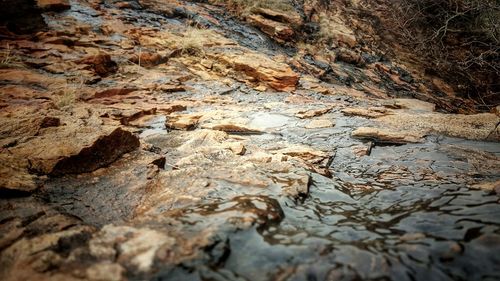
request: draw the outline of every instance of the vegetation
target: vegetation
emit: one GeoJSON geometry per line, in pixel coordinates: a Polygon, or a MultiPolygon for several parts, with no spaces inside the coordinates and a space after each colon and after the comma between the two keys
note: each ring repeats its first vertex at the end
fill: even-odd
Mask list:
{"type": "Polygon", "coordinates": [[[454,84],[468,96],[475,99],[480,107],[487,109],[497,104],[500,98],[500,1],[496,0],[398,0],[391,3],[393,9],[390,13],[392,17],[393,29],[403,43],[408,45],[431,64],[429,69],[434,69],[435,74],[441,76],[454,84]]]}
{"type": "Polygon", "coordinates": [[[191,27],[189,27],[183,35],[183,36],[179,38],[178,42],[176,43],[176,47],[180,50],[182,55],[203,56],[204,54],[204,46],[206,41],[210,39],[210,32],[209,30],[191,27]]]}
{"type": "Polygon", "coordinates": [[[7,45],[7,47],[0,55],[0,68],[25,67],[20,56],[15,55],[9,45],[7,45]]]}
{"type": "Polygon", "coordinates": [[[212,0],[211,2],[215,4],[225,4],[230,9],[240,11],[243,15],[251,13],[254,9],[262,8],[269,9],[277,11],[290,11],[294,10],[294,8],[289,1],[285,0],[225,0],[212,0]]]}

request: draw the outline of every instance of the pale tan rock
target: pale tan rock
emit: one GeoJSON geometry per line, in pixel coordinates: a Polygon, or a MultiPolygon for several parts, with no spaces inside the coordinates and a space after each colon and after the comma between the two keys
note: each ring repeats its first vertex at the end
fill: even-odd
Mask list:
{"type": "Polygon", "coordinates": [[[320,150],[315,149],[309,146],[304,145],[292,144],[294,145],[290,145],[285,148],[275,151],[273,152],[275,153],[279,153],[281,154],[299,158],[305,161],[314,162],[312,163],[319,162],[328,157],[327,153],[320,150]]]}
{"type": "Polygon", "coordinates": [[[325,119],[317,119],[313,120],[304,127],[308,129],[327,128],[332,127],[335,125],[331,120],[325,119]]]}
{"type": "Polygon", "coordinates": [[[390,115],[381,117],[376,120],[386,126],[390,126],[402,130],[415,133],[427,134],[434,133],[443,134],[449,136],[477,140],[500,140],[500,134],[498,134],[496,125],[500,122],[500,117],[490,113],[485,113],[470,115],[454,114],[432,113],[415,113],[397,112],[397,114],[390,115]]]}
{"type": "Polygon", "coordinates": [[[36,180],[36,176],[29,173],[28,170],[29,164],[26,159],[21,159],[5,153],[0,153],[0,191],[9,190],[14,190],[26,192],[32,192],[38,187],[35,181],[36,180]]]}
{"type": "Polygon", "coordinates": [[[311,177],[307,172],[303,171],[298,171],[298,172],[286,174],[286,175],[279,178],[278,181],[286,182],[286,184],[283,188],[284,194],[296,198],[305,198],[309,193],[309,188],[311,181],[311,177]]]}
{"type": "Polygon", "coordinates": [[[352,148],[354,154],[358,157],[366,156],[370,154],[372,147],[372,145],[370,144],[368,145],[357,145],[352,148]]]}
{"type": "Polygon", "coordinates": [[[488,182],[484,182],[472,185],[471,188],[476,189],[484,190],[489,191],[495,191],[500,190],[500,180],[496,180],[498,181],[488,182]]]}
{"type": "Polygon", "coordinates": [[[389,143],[401,144],[406,143],[419,143],[424,141],[424,134],[419,134],[410,132],[393,130],[385,128],[378,128],[362,127],[357,129],[352,133],[352,137],[364,139],[369,139],[384,143],[384,142],[389,143]]]}
{"type": "Polygon", "coordinates": [[[239,155],[244,155],[246,151],[246,149],[244,145],[240,142],[231,142],[229,143],[224,143],[223,145],[230,149],[234,154],[239,155]]]}
{"type": "Polygon", "coordinates": [[[371,107],[367,108],[346,108],[342,110],[342,113],[349,116],[358,116],[370,118],[376,118],[391,114],[393,114],[387,108],[379,107],[371,107]]]}
{"type": "Polygon", "coordinates": [[[166,121],[166,127],[172,129],[185,130],[189,130],[193,129],[197,126],[199,121],[202,116],[203,115],[195,114],[184,114],[186,115],[170,116],[168,117],[166,121]]]}
{"type": "Polygon", "coordinates": [[[435,104],[415,99],[392,99],[394,100],[389,100],[384,103],[384,106],[391,108],[392,108],[401,109],[399,108],[407,109],[412,111],[431,112],[435,111],[435,104]]]}
{"type": "Polygon", "coordinates": [[[125,269],[120,265],[115,263],[105,262],[103,263],[98,263],[94,264],[86,270],[86,275],[89,280],[102,281],[117,281],[124,280],[123,276],[125,269]]]}

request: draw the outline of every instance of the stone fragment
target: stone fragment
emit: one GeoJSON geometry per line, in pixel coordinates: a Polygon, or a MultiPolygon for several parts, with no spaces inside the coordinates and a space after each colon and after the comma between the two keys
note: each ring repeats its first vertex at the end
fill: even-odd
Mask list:
{"type": "Polygon", "coordinates": [[[332,107],[329,107],[325,108],[315,109],[300,111],[295,114],[295,116],[302,119],[315,117],[318,116],[323,115],[331,111],[332,109],[332,107]]]}
{"type": "Polygon", "coordinates": [[[218,59],[236,71],[241,73],[251,78],[251,82],[259,81],[266,84],[273,89],[281,91],[291,91],[295,90],[297,83],[299,79],[299,75],[296,73],[286,64],[274,61],[266,56],[257,53],[249,52],[242,53],[236,52],[225,52],[218,55],[218,59]]]}
{"type": "Polygon", "coordinates": [[[331,121],[327,119],[317,119],[313,120],[304,127],[308,129],[327,128],[335,126],[333,125],[335,124],[331,121]]]}
{"type": "Polygon", "coordinates": [[[366,127],[362,127],[357,129],[352,133],[352,137],[363,139],[367,139],[382,143],[398,144],[413,143],[420,143],[424,141],[424,134],[420,134],[411,132],[377,128],[366,127]]]}
{"type": "Polygon", "coordinates": [[[263,32],[280,42],[284,42],[292,40],[295,34],[293,28],[286,24],[265,18],[260,15],[250,15],[245,18],[250,24],[258,28],[263,32]]]}
{"type": "Polygon", "coordinates": [[[203,115],[193,114],[185,114],[183,115],[176,115],[167,117],[166,124],[165,122],[167,128],[171,129],[184,130],[189,130],[193,129],[197,126],[199,121],[202,116],[203,115]]]}
{"type": "Polygon", "coordinates": [[[89,65],[92,70],[98,75],[102,77],[105,77],[115,73],[118,69],[118,67],[117,63],[112,60],[110,55],[101,53],[99,54],[93,55],[85,58],[80,61],[80,63],[89,65]]]}
{"type": "Polygon", "coordinates": [[[367,108],[346,108],[342,110],[342,113],[349,116],[358,116],[370,118],[376,118],[391,114],[393,114],[387,108],[379,107],[371,107],[367,108]]]}

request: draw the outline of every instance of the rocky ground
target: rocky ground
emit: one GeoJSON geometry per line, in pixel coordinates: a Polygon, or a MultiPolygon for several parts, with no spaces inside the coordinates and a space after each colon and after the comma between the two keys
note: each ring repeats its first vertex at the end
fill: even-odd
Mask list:
{"type": "Polygon", "coordinates": [[[384,58],[368,42],[369,27],[363,22],[348,21],[340,14],[330,16],[330,26],[334,26],[335,56],[313,55],[293,42],[314,28],[314,2],[307,1],[293,11],[258,7],[240,15],[234,7],[219,2],[160,0],[117,1],[109,0],[37,0],[15,5],[8,1],[0,40],[0,280],[399,280],[499,280],[500,220],[500,141],[498,112],[452,115],[445,110],[458,112],[467,101],[457,97],[449,85],[435,79],[430,83],[408,66],[384,58]]]}

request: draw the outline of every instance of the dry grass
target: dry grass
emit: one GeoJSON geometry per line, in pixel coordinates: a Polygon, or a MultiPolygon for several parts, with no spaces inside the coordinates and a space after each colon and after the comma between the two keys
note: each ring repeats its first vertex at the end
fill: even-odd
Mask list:
{"type": "Polygon", "coordinates": [[[22,61],[21,57],[15,54],[8,44],[7,43],[7,48],[1,52],[0,57],[0,68],[11,68],[15,67],[17,68],[24,67],[23,61],[22,61]]]}
{"type": "Polygon", "coordinates": [[[215,4],[223,4],[227,5],[231,9],[233,9],[241,12],[242,15],[246,15],[249,14],[256,9],[261,8],[270,9],[270,10],[286,12],[295,10],[289,1],[285,0],[225,0],[227,1],[221,0],[212,0],[211,2],[215,4]]]}
{"type": "Polygon", "coordinates": [[[65,109],[70,108],[75,104],[78,98],[78,92],[82,90],[84,82],[84,81],[85,80],[81,79],[79,84],[75,87],[76,86],[71,86],[67,84],[66,87],[56,92],[55,93],[52,99],[56,108],[60,109],[61,110],[65,109]]]}
{"type": "Polygon", "coordinates": [[[76,101],[77,94],[76,93],[77,89],[68,87],[68,88],[56,92],[53,98],[54,105],[59,109],[64,109],[69,107],[73,105],[76,101]]]}
{"type": "Polygon", "coordinates": [[[175,45],[175,47],[181,50],[182,55],[200,56],[204,56],[205,52],[204,50],[205,44],[209,42],[212,34],[209,30],[190,27],[186,31],[178,40],[175,45]]]}

